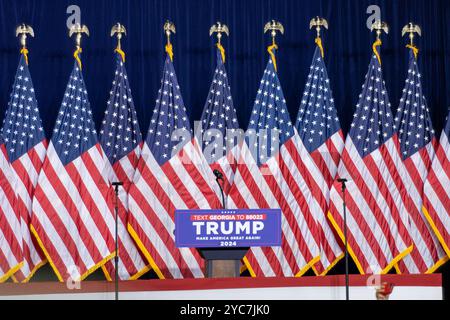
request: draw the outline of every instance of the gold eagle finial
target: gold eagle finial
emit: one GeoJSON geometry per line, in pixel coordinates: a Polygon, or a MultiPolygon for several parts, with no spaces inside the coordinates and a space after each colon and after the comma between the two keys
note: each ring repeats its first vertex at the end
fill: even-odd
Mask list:
{"type": "Polygon", "coordinates": [[[121,42],[122,34],[126,36],[126,27],[118,22],[112,27],[110,36],[113,37],[116,33],[117,35],[117,41],[118,39],[117,49],[121,50],[121,42]]]}
{"type": "Polygon", "coordinates": [[[382,22],[381,20],[376,20],[371,26],[371,31],[376,30],[377,40],[379,40],[382,32],[383,30],[387,35],[389,31],[389,27],[386,22],[382,22]]]}
{"type": "Polygon", "coordinates": [[[284,34],[284,29],[283,25],[279,22],[274,20],[270,20],[272,21],[266,23],[264,27],[264,33],[265,33],[270,30],[271,30],[272,41],[274,45],[275,43],[276,32],[278,31],[282,34],[284,34]]]}
{"type": "Polygon", "coordinates": [[[26,44],[27,34],[28,34],[32,37],[34,37],[34,31],[32,27],[23,23],[17,27],[16,30],[16,36],[17,38],[20,34],[20,41],[22,48],[26,48],[26,44]]]}
{"type": "Polygon", "coordinates": [[[69,37],[72,37],[73,34],[76,34],[76,43],[77,49],[81,48],[81,38],[83,33],[89,36],[89,30],[87,26],[85,25],[81,25],[78,23],[76,23],[71,26],[69,30],[69,37]]]}
{"type": "Polygon", "coordinates": [[[212,33],[217,33],[217,36],[218,44],[221,44],[221,41],[222,33],[225,33],[228,37],[229,35],[229,30],[227,26],[228,25],[222,24],[222,23],[218,21],[216,24],[212,25],[209,31],[209,35],[211,36],[214,34],[212,33]]]}
{"type": "Polygon", "coordinates": [[[415,45],[414,44],[413,42],[415,34],[416,32],[420,37],[421,35],[421,30],[420,26],[411,22],[409,23],[403,27],[402,32],[402,36],[403,36],[407,33],[409,33],[410,43],[411,46],[415,45]]]}
{"type": "Polygon", "coordinates": [[[176,29],[174,23],[168,20],[165,23],[163,28],[165,33],[167,37],[167,43],[170,44],[170,37],[171,33],[176,33],[176,29]]]}
{"type": "Polygon", "coordinates": [[[318,16],[310,20],[310,28],[311,30],[314,26],[316,27],[317,37],[320,38],[320,33],[322,25],[325,29],[328,29],[328,24],[327,20],[318,16]]]}

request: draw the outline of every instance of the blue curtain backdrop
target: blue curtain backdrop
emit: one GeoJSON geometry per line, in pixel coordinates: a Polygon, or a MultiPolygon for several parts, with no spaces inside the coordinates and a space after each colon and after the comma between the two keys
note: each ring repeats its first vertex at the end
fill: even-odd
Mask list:
{"type": "Polygon", "coordinates": [[[73,63],[74,40],[68,38],[66,8],[73,3],[81,7],[81,21],[89,27],[92,36],[83,39],[83,70],[97,127],[101,122],[113,76],[113,50],[117,41],[109,36],[112,25],[119,21],[127,27],[128,35],[123,42],[123,48],[127,55],[127,66],[140,124],[145,135],[159,86],[164,55],[165,38],[162,27],[167,18],[176,24],[177,33],[172,38],[174,49],[174,63],[191,122],[199,119],[206,99],[215,64],[214,39],[210,38],[208,32],[211,25],[218,20],[228,25],[231,33],[223,42],[227,55],[226,65],[230,79],[231,88],[241,127],[246,128],[260,79],[268,57],[266,48],[270,41],[269,35],[263,35],[263,26],[270,19],[280,20],[285,28],[285,34],[277,37],[279,74],[292,119],[295,119],[313,53],[315,30],[309,30],[309,20],[318,14],[329,20],[329,30],[323,33],[326,62],[336,103],[344,130],[348,129],[369,61],[374,35],[366,28],[366,8],[372,4],[380,5],[382,17],[390,26],[389,35],[383,35],[382,56],[384,74],[392,107],[397,109],[407,70],[407,38],[401,38],[401,28],[410,20],[421,25],[424,34],[415,41],[420,49],[419,64],[422,71],[424,91],[429,103],[435,128],[441,130],[450,102],[450,2],[446,0],[383,1],[329,0],[300,1],[294,0],[195,0],[191,1],[171,0],[69,0],[0,0],[0,119],[3,119],[19,55],[19,43],[14,33],[17,25],[24,22],[33,26],[36,37],[28,40],[30,67],[47,136],[50,136],[73,63]]]}

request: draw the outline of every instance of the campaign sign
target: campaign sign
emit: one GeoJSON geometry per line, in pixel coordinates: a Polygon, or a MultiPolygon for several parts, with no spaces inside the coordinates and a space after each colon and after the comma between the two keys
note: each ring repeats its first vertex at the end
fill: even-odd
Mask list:
{"type": "Polygon", "coordinates": [[[176,247],[207,248],[234,247],[277,246],[281,245],[281,209],[237,209],[235,210],[175,210],[175,241],[176,247]]]}

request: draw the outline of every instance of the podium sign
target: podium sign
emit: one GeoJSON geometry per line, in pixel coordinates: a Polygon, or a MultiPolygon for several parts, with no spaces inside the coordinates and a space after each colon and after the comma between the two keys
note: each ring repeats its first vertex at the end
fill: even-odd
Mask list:
{"type": "Polygon", "coordinates": [[[221,248],[271,246],[281,246],[281,209],[237,209],[235,210],[175,210],[175,241],[176,247],[205,248],[221,248]]]}

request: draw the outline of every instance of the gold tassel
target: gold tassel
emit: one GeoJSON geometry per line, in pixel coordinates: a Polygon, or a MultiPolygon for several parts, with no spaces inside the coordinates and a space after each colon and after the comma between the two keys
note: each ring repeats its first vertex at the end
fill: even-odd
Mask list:
{"type": "Polygon", "coordinates": [[[80,70],[82,69],[82,65],[81,61],[79,57],[79,54],[82,53],[82,49],[80,46],[74,53],[73,55],[77,62],[80,68],[80,70]]]}
{"type": "Polygon", "coordinates": [[[22,55],[23,53],[27,66],[28,64],[28,54],[29,52],[27,48],[22,48],[20,52],[22,55]]]}
{"type": "Polygon", "coordinates": [[[221,44],[219,43],[215,44],[217,45],[217,47],[221,53],[223,63],[225,63],[225,50],[221,44]]]}
{"type": "Polygon", "coordinates": [[[167,45],[166,43],[165,50],[169,56],[171,61],[173,61],[173,48],[171,43],[168,43],[167,45]]]}
{"type": "Polygon", "coordinates": [[[116,51],[119,55],[120,54],[121,57],[123,62],[125,62],[125,52],[118,47],[115,49],[115,53],[116,51]]]}
{"type": "Polygon", "coordinates": [[[277,45],[274,42],[272,45],[268,46],[267,50],[271,57],[272,63],[273,61],[275,71],[277,71],[276,58],[274,53],[273,52],[274,49],[278,49],[277,45]]]}
{"type": "Polygon", "coordinates": [[[320,37],[316,37],[315,40],[316,45],[320,48],[322,58],[324,58],[324,50],[322,44],[321,38],[320,37]]]}
{"type": "Polygon", "coordinates": [[[408,44],[407,46],[406,44],[406,47],[412,50],[415,58],[416,60],[419,52],[419,49],[413,45],[408,44]]]}
{"type": "Polygon", "coordinates": [[[378,60],[380,65],[381,65],[381,59],[376,47],[382,46],[381,45],[382,43],[380,39],[378,39],[373,43],[372,47],[373,51],[376,56],[378,60]]]}

